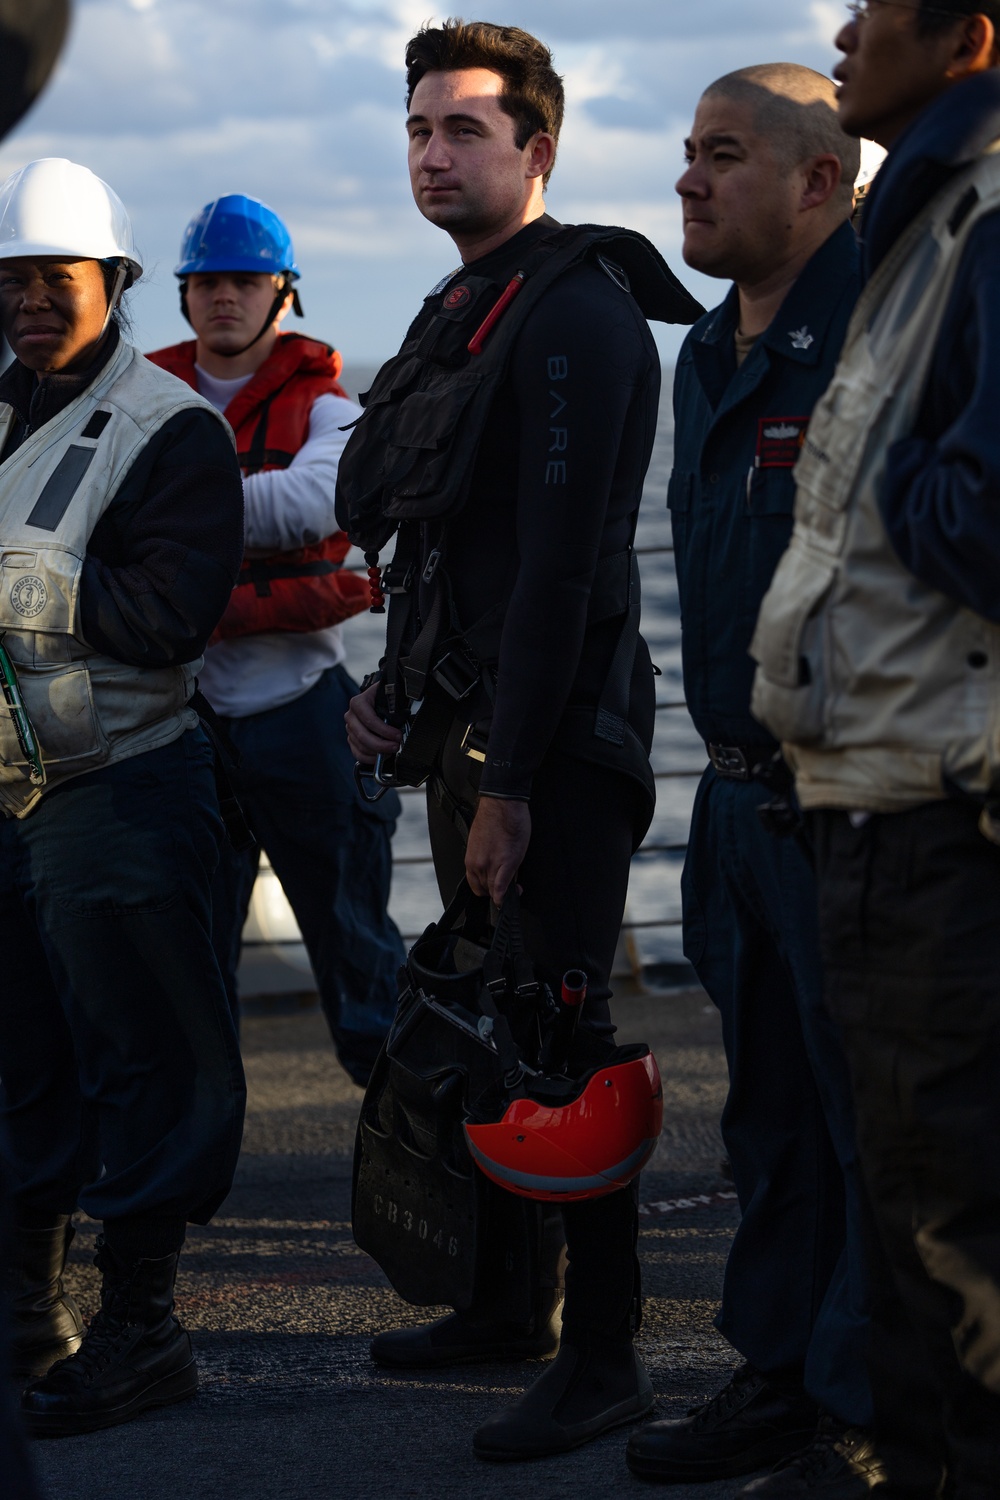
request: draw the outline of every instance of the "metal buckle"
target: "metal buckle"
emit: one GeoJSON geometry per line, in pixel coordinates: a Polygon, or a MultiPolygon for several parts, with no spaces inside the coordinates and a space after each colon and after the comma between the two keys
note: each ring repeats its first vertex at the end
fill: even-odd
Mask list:
{"type": "Polygon", "coordinates": [[[406,593],[410,592],[415,569],[412,563],[404,569],[393,560],[382,571],[382,584],[383,592],[390,595],[406,593]]]}
{"type": "Polygon", "coordinates": [[[432,669],[431,677],[453,700],[460,701],[469,695],[482,679],[478,664],[473,663],[467,655],[459,649],[452,649],[439,659],[432,669]]]}
{"type": "Polygon", "coordinates": [[[460,749],[470,758],[484,764],[486,760],[486,750],[488,742],[487,736],[478,730],[475,724],[469,724],[461,741],[460,749]]]}
{"type": "Polygon", "coordinates": [[[752,769],[743,750],[738,746],[723,746],[710,743],[707,747],[711,763],[717,774],[725,778],[742,781],[750,781],[752,769]]]}

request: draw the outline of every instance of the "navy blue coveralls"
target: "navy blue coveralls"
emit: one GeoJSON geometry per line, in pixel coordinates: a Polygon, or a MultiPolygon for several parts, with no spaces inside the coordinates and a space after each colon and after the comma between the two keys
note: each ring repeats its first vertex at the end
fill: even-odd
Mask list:
{"type": "Polygon", "coordinates": [[[749,714],[753,663],[747,652],[762,598],[790,537],[795,486],[791,474],[807,419],[832,375],[860,283],[854,230],[845,223],[810,260],[772,323],[737,370],[734,341],[739,313],[736,289],[690,331],[679,357],[674,390],[675,464],[668,489],[681,608],[685,693],[693,721],[706,745],[725,747],[735,776],[708,767],[698,789],[682,883],[685,951],[721,1016],[731,1084],[721,1124],[743,1215],[727,1264],[719,1328],[732,1345],[764,1375],[803,1386],[822,1408],[847,1424],[868,1425],[872,1414],[864,1362],[867,1330],[860,1253],[858,1172],[847,1070],[837,1031],[823,1007],[814,875],[799,842],[767,833],[756,811],[772,794],[742,768],[769,759],[778,746],[749,714]]]}

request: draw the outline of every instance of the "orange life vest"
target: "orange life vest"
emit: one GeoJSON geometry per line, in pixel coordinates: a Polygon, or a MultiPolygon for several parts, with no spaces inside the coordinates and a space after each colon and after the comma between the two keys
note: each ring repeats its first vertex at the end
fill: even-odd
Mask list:
{"type": "MultiPolygon", "coordinates": [[[[277,631],[312,632],[337,624],[369,606],[368,580],[340,569],[350,545],[344,531],[337,530],[330,536],[299,549],[245,559],[225,613],[211,640],[277,631]]],[[[337,379],[342,367],[341,355],[328,346],[299,334],[280,334],[270,355],[223,413],[236,435],[238,458],[244,475],[288,467],[307,439],[312,405],[321,394],[347,396],[337,379]]],[[[195,365],[196,342],[192,340],[151,353],[149,360],[197,389],[195,365]]]]}

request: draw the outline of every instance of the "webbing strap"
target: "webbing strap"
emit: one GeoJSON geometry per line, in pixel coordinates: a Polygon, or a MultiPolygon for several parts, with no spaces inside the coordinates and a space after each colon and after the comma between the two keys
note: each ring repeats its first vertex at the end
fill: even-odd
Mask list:
{"type": "Polygon", "coordinates": [[[440,638],[444,629],[449,622],[448,589],[442,570],[439,566],[433,576],[431,602],[418,635],[405,659],[400,661],[406,697],[412,702],[423,699],[428,686],[428,677],[437,657],[440,638]]]}
{"type": "Polygon", "coordinates": [[[382,666],[382,682],[386,705],[391,721],[401,725],[406,716],[407,706],[400,676],[400,655],[413,609],[413,588],[406,582],[411,570],[416,564],[418,553],[417,528],[410,524],[405,523],[399,527],[395,552],[390,571],[400,576],[399,588],[389,587],[386,648],[382,666]]]}
{"type": "Polygon", "coordinates": [[[433,680],[427,687],[420,709],[412,719],[410,731],[395,760],[395,772],[398,782],[403,785],[421,785],[432,772],[440,749],[454,721],[456,706],[455,700],[433,680]]]}
{"type": "Polygon", "coordinates": [[[439,776],[434,776],[430,783],[430,792],[445,815],[456,829],[464,844],[468,842],[474,810],[461,802],[453,795],[439,776]]]}
{"type": "MultiPolygon", "coordinates": [[[[505,965],[509,965],[513,973],[515,994],[525,995],[537,991],[537,983],[524,946],[517,889],[513,884],[505,896],[489,947],[483,958],[483,983],[478,996],[479,1009],[492,1023],[492,1036],[504,1073],[504,1082],[512,1097],[519,1097],[524,1093],[522,1063],[507,1019],[498,1006],[497,997],[510,988],[505,975],[505,965]]],[[[453,933],[458,923],[486,899],[474,895],[467,881],[463,878],[446,910],[433,929],[442,935],[453,933]]]]}
{"type": "Polygon", "coordinates": [[[246,462],[242,466],[250,473],[256,473],[263,469],[267,461],[266,438],[270,407],[278,392],[274,392],[262,402],[260,414],[246,457],[246,462]]]}

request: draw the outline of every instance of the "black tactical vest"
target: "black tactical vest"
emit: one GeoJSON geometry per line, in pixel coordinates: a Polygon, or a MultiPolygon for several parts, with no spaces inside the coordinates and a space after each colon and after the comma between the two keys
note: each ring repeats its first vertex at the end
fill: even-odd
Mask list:
{"type": "MultiPolygon", "coordinates": [[[[690,325],[704,311],[676,279],[655,247],[637,232],[615,228],[557,225],[526,248],[516,273],[506,282],[459,271],[428,296],[398,354],[379,370],[338,466],[337,523],[365,553],[373,572],[379,552],[399,530],[394,559],[381,576],[390,599],[386,649],[377,706],[383,717],[411,731],[393,762],[397,784],[419,785],[426,779],[456,714],[473,713],[477,685],[485,685],[499,652],[504,613],[494,609],[475,622],[455,620],[443,558],[446,523],[465,505],[481,440],[498,389],[507,375],[514,344],[533,308],[562,274],[591,258],[626,292],[632,293],[646,318],[690,325]],[[437,538],[426,556],[429,534],[437,538]]],[[[654,795],[646,753],[626,721],[633,661],[639,636],[639,579],[631,547],[599,563],[591,594],[589,620],[622,617],[622,632],[597,710],[581,711],[588,722],[582,728],[568,711],[563,728],[577,741],[586,741],[588,756],[623,768],[654,795]]]]}
{"type": "Polygon", "coordinates": [[[485,277],[457,274],[439,305],[433,292],[411,327],[398,354],[382,367],[370,391],[360,398],[365,413],[358,420],[339,462],[336,508],[338,524],[364,552],[379,552],[405,520],[444,520],[460,511],[467,496],[479,445],[496,392],[505,377],[516,338],[534,306],[560,276],[587,258],[597,262],[634,297],[646,318],[673,323],[692,324],[704,311],[673,275],[655,247],[639,233],[620,228],[580,225],[557,227],[526,249],[521,266],[507,286],[485,277]]]}

